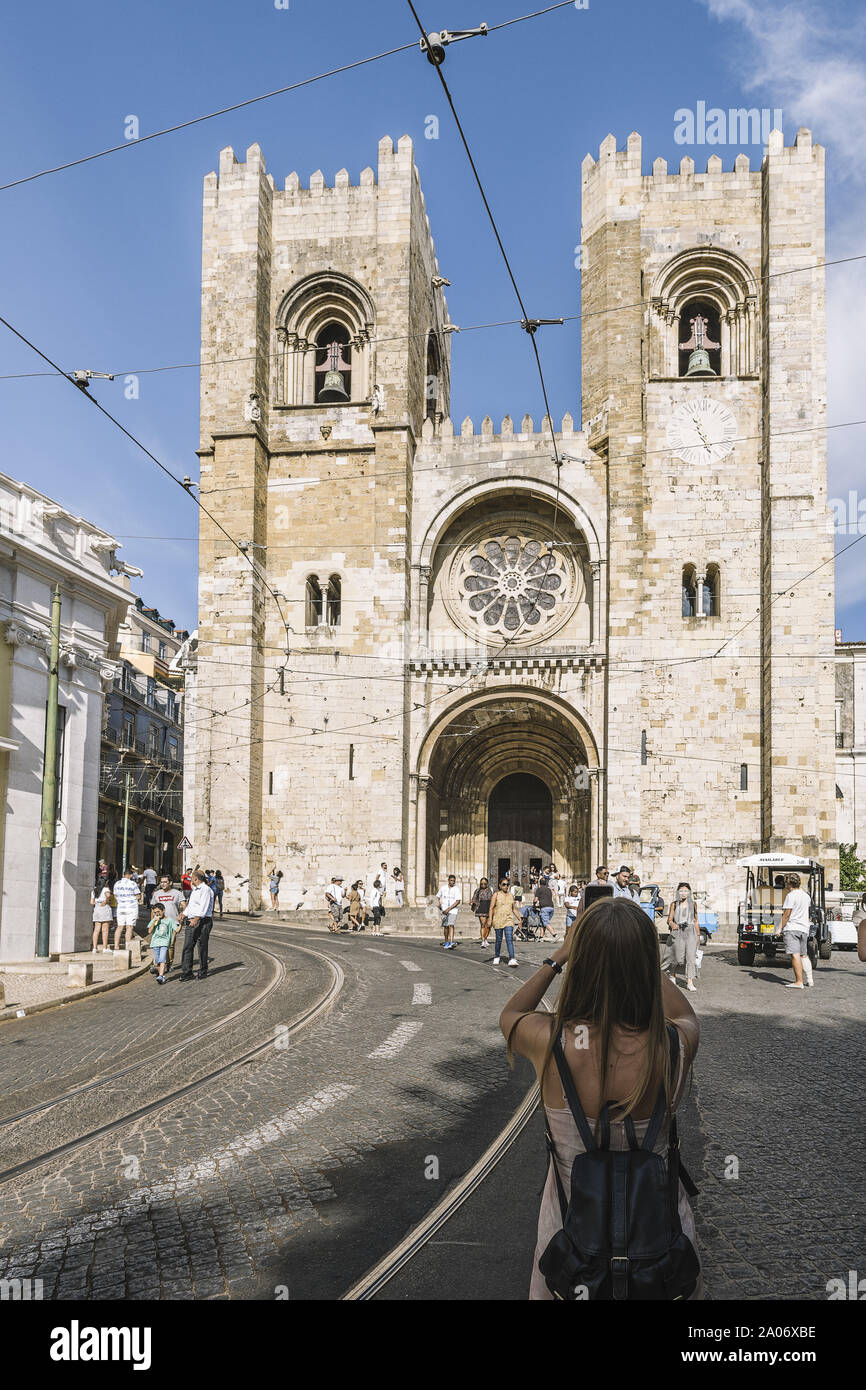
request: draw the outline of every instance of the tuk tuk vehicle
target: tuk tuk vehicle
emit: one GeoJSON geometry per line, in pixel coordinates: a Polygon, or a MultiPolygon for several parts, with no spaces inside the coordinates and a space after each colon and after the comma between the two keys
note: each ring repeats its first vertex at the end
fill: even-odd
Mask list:
{"type": "Polygon", "coordinates": [[[750,967],[759,951],[769,962],[784,951],[781,928],[784,901],[788,891],[784,881],[788,873],[797,873],[801,880],[801,886],[810,896],[810,932],[806,949],[814,968],[818,959],[829,960],[832,950],[825,894],[824,869],[817,860],[779,853],[762,853],[737,861],[737,866],[746,870],[745,896],[738,906],[738,963],[750,967]]]}

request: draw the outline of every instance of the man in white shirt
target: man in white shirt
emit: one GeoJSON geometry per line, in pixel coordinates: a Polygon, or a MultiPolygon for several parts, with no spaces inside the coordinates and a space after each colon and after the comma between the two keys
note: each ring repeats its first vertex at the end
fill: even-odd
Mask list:
{"type": "Polygon", "coordinates": [[[786,876],[787,893],[784,902],[780,929],[782,933],[785,952],[790,953],[795,979],[785,987],[801,989],[813,985],[813,972],[807,949],[810,930],[810,915],[811,901],[809,895],[801,888],[799,875],[792,873],[786,876]]]}
{"type": "Polygon", "coordinates": [[[199,956],[199,973],[194,977],[200,980],[208,977],[208,949],[212,918],[214,895],[200,871],[194,871],[191,876],[192,892],[184,910],[186,929],[182,960],[181,974],[178,979],[184,981],[194,979],[192,968],[194,948],[198,944],[199,956]]]}
{"type": "Polygon", "coordinates": [[[461,903],[461,891],[456,888],[456,879],[455,875],[449,875],[446,887],[441,888],[437,896],[437,901],[442,915],[441,920],[445,939],[443,949],[446,950],[455,948],[454,931],[458,910],[461,903]]]}
{"type": "Polygon", "coordinates": [[[340,931],[342,922],[344,892],[342,876],[333,876],[330,885],[324,889],[325,893],[327,908],[331,921],[329,925],[329,931],[340,931]]]}
{"type": "Polygon", "coordinates": [[[114,940],[114,950],[120,949],[121,936],[125,933],[123,942],[127,946],[135,933],[142,896],[132,868],[128,865],[120,879],[115,882],[113,891],[117,905],[117,924],[114,940]]]}

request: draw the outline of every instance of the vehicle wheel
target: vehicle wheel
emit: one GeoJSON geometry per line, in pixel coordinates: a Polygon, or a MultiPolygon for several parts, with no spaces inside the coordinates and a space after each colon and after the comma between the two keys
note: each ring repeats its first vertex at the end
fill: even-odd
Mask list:
{"type": "Polygon", "coordinates": [[[831,942],[827,941],[820,944],[819,951],[820,958],[823,960],[828,960],[831,958],[832,946],[831,942]]]}
{"type": "Polygon", "coordinates": [[[702,928],[699,933],[699,942],[702,949],[707,945],[708,937],[708,933],[702,928]]]}
{"type": "Polygon", "coordinates": [[[755,947],[750,945],[740,945],[738,948],[737,958],[738,964],[748,967],[753,965],[755,956],[755,947]]]}

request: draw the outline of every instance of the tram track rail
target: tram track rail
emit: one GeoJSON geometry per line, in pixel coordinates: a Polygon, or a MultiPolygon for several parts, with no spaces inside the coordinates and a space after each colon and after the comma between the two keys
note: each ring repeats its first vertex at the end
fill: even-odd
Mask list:
{"type": "MultiPolygon", "coordinates": [[[[267,1038],[189,1083],[163,1092],[160,1096],[66,1142],[0,1171],[0,1186],[80,1148],[192,1093],[248,1063],[275,1045],[272,1031],[267,1038]]],[[[312,947],[286,942],[295,950],[325,962],[331,973],[330,983],[323,996],[289,1024],[280,1027],[280,1044],[284,1047],[286,1040],[305,1030],[330,1011],[345,985],[345,974],[339,962],[312,947]]],[[[106,1074],[68,1092],[6,1119],[0,1129],[53,1108],[87,1091],[106,1085],[144,1066],[151,1067],[155,1057],[163,1054],[150,1054],[139,1062],[106,1074]]],[[[195,1036],[212,1036],[250,1010],[257,1007],[286,977],[285,963],[264,947],[246,940],[246,945],[271,959],[277,967],[272,981],[256,998],[195,1036]]],[[[182,1043],[170,1045],[164,1052],[169,1056],[186,1048],[194,1038],[186,1038],[182,1043]]]]}

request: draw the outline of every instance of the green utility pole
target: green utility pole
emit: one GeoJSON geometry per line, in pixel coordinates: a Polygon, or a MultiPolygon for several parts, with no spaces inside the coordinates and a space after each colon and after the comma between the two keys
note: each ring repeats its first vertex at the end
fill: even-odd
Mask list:
{"type": "Polygon", "coordinates": [[[127,868],[127,844],[128,822],[130,783],[130,774],[127,770],[125,778],[125,794],[124,811],[123,834],[123,859],[122,872],[125,873],[127,868]]]}
{"type": "Polygon", "coordinates": [[[37,932],[37,958],[48,959],[50,951],[50,911],[53,852],[55,844],[57,796],[56,777],[57,726],[58,718],[60,618],[61,607],[60,586],[56,584],[53,592],[50,643],[48,693],[43,767],[37,932]]]}

